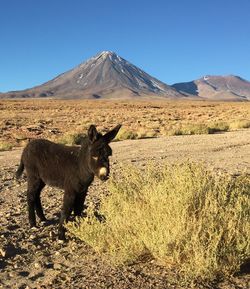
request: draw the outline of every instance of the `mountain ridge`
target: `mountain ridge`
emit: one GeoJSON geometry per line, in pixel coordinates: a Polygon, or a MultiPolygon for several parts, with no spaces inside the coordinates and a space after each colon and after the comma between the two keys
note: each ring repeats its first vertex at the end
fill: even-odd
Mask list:
{"type": "Polygon", "coordinates": [[[102,99],[115,98],[119,99],[134,98],[153,98],[180,99],[184,98],[188,99],[207,100],[245,101],[250,100],[250,82],[239,76],[231,75],[222,76],[218,75],[206,75],[193,81],[176,83],[171,86],[153,77],[114,52],[110,51],[102,51],[71,69],[58,75],[52,79],[42,84],[26,89],[18,91],[12,91],[4,93],[0,93],[0,98],[36,98],[41,97],[73,99],[77,98],[88,99],[102,99]]]}
{"type": "Polygon", "coordinates": [[[223,76],[217,75],[206,75],[198,79],[187,82],[177,83],[172,85],[173,88],[187,96],[193,95],[202,99],[219,100],[221,99],[226,100],[250,100],[250,82],[246,80],[239,76],[233,75],[227,75],[223,76]]]}

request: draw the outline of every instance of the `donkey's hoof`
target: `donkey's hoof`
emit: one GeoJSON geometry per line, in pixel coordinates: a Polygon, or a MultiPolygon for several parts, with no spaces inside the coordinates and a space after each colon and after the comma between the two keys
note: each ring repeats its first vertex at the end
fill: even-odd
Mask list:
{"type": "Polygon", "coordinates": [[[46,219],[45,220],[41,220],[41,225],[44,226],[49,226],[51,223],[52,222],[46,219]]]}
{"type": "Polygon", "coordinates": [[[63,240],[59,239],[57,241],[58,244],[64,244],[66,241],[66,239],[63,240]]]}
{"type": "Polygon", "coordinates": [[[30,225],[30,230],[33,231],[37,231],[38,229],[37,225],[30,225]]]}
{"type": "Polygon", "coordinates": [[[65,232],[59,232],[58,235],[58,241],[66,242],[64,241],[66,241],[65,232]]]}

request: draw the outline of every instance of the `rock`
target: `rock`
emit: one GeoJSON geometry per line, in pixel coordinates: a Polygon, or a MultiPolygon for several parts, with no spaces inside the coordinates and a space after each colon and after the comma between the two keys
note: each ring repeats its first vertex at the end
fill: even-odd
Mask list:
{"type": "Polygon", "coordinates": [[[54,129],[49,129],[48,131],[53,134],[57,134],[60,133],[60,130],[56,128],[52,128],[54,129]]]}
{"type": "Polygon", "coordinates": [[[30,240],[33,240],[37,237],[35,235],[31,234],[29,237],[30,240]]]}
{"type": "Polygon", "coordinates": [[[33,266],[37,269],[43,268],[42,267],[41,263],[37,262],[33,264],[35,265],[33,266]]]}
{"type": "Polygon", "coordinates": [[[4,249],[0,248],[0,253],[2,257],[5,257],[6,255],[6,251],[4,249]]]}
{"type": "Polygon", "coordinates": [[[53,266],[53,267],[55,270],[59,270],[62,269],[62,265],[59,263],[55,263],[53,266]]]}

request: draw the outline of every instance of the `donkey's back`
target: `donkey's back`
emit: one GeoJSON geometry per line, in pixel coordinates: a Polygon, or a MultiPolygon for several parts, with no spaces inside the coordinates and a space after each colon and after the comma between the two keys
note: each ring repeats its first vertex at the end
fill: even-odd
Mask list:
{"type": "Polygon", "coordinates": [[[68,146],[63,145],[54,143],[50,141],[43,139],[39,139],[33,140],[24,148],[21,158],[20,164],[16,174],[17,178],[19,178],[23,172],[24,168],[26,169],[27,177],[33,179],[39,178],[46,184],[54,186],[61,188],[64,188],[65,180],[66,176],[76,173],[78,166],[78,159],[79,155],[80,147],[68,146]]]}

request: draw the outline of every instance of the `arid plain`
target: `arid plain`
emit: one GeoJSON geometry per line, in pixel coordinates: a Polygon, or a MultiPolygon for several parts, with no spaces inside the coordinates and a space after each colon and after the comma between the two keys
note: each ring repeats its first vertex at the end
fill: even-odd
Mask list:
{"type": "Polygon", "coordinates": [[[250,126],[250,102],[224,102],[188,101],[137,101],[93,100],[62,100],[32,99],[30,100],[0,100],[0,142],[5,142],[15,146],[23,145],[31,138],[46,138],[61,142],[70,142],[70,136],[85,133],[90,124],[94,124],[98,127],[100,131],[105,131],[118,123],[122,123],[124,136],[119,136],[124,139],[135,138],[159,137],[162,136],[186,134],[200,134],[239,129],[250,126]],[[210,127],[212,130],[205,130],[210,127]]]}

